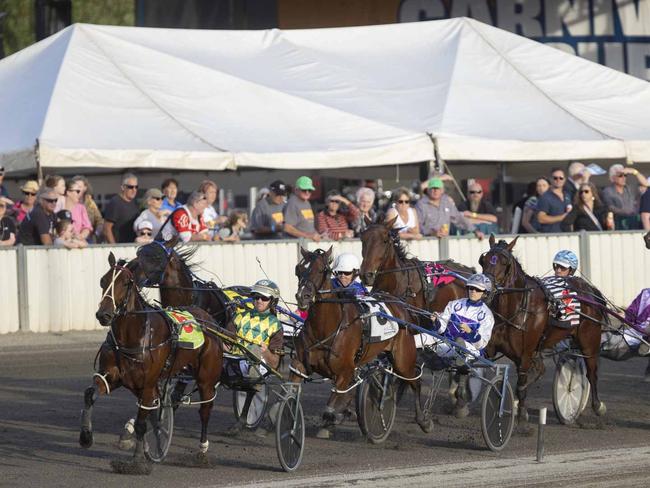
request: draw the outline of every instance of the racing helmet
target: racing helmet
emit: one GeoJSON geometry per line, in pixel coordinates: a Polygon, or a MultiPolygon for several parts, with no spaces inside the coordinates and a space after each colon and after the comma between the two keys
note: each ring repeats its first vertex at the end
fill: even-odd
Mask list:
{"type": "Polygon", "coordinates": [[[554,256],[553,260],[553,264],[557,264],[564,267],[572,269],[574,271],[576,271],[579,263],[578,258],[575,253],[569,250],[561,250],[554,256]]]}
{"type": "Polygon", "coordinates": [[[256,282],[251,289],[251,293],[261,295],[275,300],[279,299],[280,295],[280,291],[278,286],[272,281],[267,279],[263,279],[256,282]]]}
{"type": "Polygon", "coordinates": [[[472,274],[468,279],[466,283],[466,287],[472,287],[477,288],[484,291],[488,293],[492,291],[492,283],[490,279],[485,275],[481,273],[472,274]]]}
{"type": "Polygon", "coordinates": [[[332,269],[333,273],[342,272],[351,272],[358,271],[360,267],[360,262],[356,255],[352,253],[342,253],[336,257],[332,269]]]}

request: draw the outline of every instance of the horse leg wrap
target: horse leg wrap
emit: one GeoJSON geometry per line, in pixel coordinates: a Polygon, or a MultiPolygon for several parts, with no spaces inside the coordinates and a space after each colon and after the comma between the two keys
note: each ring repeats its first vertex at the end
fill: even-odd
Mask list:
{"type": "Polygon", "coordinates": [[[200,445],[199,449],[200,453],[204,454],[207,453],[209,446],[209,442],[207,439],[205,442],[201,442],[200,445]]]}
{"type": "Polygon", "coordinates": [[[336,422],[336,416],[337,418],[336,412],[333,407],[327,406],[323,412],[322,417],[325,423],[330,424],[332,424],[336,422]]]}
{"type": "Polygon", "coordinates": [[[132,435],[134,433],[135,429],[134,428],[135,420],[134,418],[130,418],[126,423],[124,427],[124,430],[128,433],[132,435]]]}

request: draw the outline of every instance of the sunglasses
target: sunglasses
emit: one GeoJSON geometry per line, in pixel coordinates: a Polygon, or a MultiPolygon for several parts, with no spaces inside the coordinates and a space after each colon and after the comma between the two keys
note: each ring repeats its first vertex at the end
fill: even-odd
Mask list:
{"type": "Polygon", "coordinates": [[[398,200],[397,203],[400,204],[409,204],[410,202],[410,200],[398,200]]]}
{"type": "Polygon", "coordinates": [[[79,189],[71,189],[66,191],[70,192],[74,192],[78,194],[79,194],[83,191],[79,189]]]}
{"type": "Polygon", "coordinates": [[[565,177],[563,176],[552,176],[553,180],[558,180],[560,181],[565,179],[565,177]]]}
{"type": "Polygon", "coordinates": [[[142,236],[151,236],[152,234],[152,232],[148,231],[141,231],[140,234],[142,236]]]}
{"type": "Polygon", "coordinates": [[[125,185],[127,184],[123,185],[126,189],[132,190],[135,189],[137,190],[139,187],[139,185],[125,185]]]}
{"type": "Polygon", "coordinates": [[[484,290],[471,286],[469,286],[465,288],[470,292],[478,292],[483,293],[484,291],[484,290]]]}
{"type": "Polygon", "coordinates": [[[53,199],[43,198],[44,201],[51,204],[56,204],[58,200],[59,199],[53,199]]]}
{"type": "Polygon", "coordinates": [[[255,301],[260,300],[264,302],[267,302],[271,300],[271,299],[272,298],[261,295],[253,295],[252,298],[255,301]]]}
{"type": "Polygon", "coordinates": [[[623,173],[619,173],[621,174],[617,174],[616,177],[627,177],[627,174],[623,173]]]}
{"type": "Polygon", "coordinates": [[[484,192],[480,191],[469,191],[469,194],[481,194],[484,192]]]}
{"type": "Polygon", "coordinates": [[[354,272],[340,271],[335,273],[337,274],[335,275],[340,276],[351,276],[353,273],[354,272]]]}
{"type": "Polygon", "coordinates": [[[153,196],[149,198],[156,200],[156,201],[160,201],[164,198],[160,197],[157,197],[153,196]]]}
{"type": "Polygon", "coordinates": [[[36,196],[36,193],[34,193],[26,191],[22,191],[22,193],[26,196],[36,196]]]}
{"type": "Polygon", "coordinates": [[[563,270],[568,270],[569,268],[558,264],[554,264],[553,267],[554,270],[560,270],[565,271],[563,270]]]}
{"type": "Polygon", "coordinates": [[[306,193],[311,193],[314,191],[312,190],[308,190],[300,189],[301,192],[306,193]]]}

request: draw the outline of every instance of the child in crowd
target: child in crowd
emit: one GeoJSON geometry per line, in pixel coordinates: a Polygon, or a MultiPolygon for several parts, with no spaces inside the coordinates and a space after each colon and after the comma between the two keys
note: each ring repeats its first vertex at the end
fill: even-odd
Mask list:
{"type": "Polygon", "coordinates": [[[137,224],[136,231],[136,236],[135,243],[142,244],[146,244],[150,243],[154,240],[153,231],[153,224],[148,220],[142,220],[137,224]]]}
{"type": "Polygon", "coordinates": [[[54,241],[54,245],[63,246],[69,249],[84,248],[89,244],[84,240],[75,237],[74,234],[72,221],[67,219],[61,219],[57,222],[55,230],[56,232],[56,237],[54,241]]]}
{"type": "Polygon", "coordinates": [[[218,231],[218,235],[221,240],[228,242],[238,242],[248,224],[247,213],[239,211],[234,211],[230,216],[225,226],[218,231]]]}

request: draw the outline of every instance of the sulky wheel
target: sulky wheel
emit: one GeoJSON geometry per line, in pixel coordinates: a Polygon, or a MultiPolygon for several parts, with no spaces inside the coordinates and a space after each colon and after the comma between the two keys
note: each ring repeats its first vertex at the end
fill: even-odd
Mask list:
{"type": "Polygon", "coordinates": [[[485,386],[481,403],[481,429],[486,444],[490,450],[497,452],[503,449],[507,444],[511,436],[514,427],[515,421],[514,396],[510,384],[506,382],[505,387],[505,395],[503,395],[503,410],[500,411],[503,387],[503,378],[500,376],[485,386]]]}
{"type": "Polygon", "coordinates": [[[358,422],[362,432],[367,438],[369,442],[376,444],[383,442],[389,435],[394,423],[397,406],[395,390],[391,375],[380,370],[376,370],[366,378],[364,382],[358,387],[356,405],[358,422]]]}
{"type": "Polygon", "coordinates": [[[258,391],[233,391],[233,409],[236,419],[247,428],[253,430],[257,428],[263,420],[268,406],[269,397],[267,384],[261,384],[258,391]],[[250,404],[248,408],[248,413],[244,417],[244,412],[246,405],[246,400],[250,395],[250,404]]]}
{"type": "Polygon", "coordinates": [[[571,424],[576,421],[586,406],[589,398],[590,390],[590,386],[585,373],[585,368],[583,359],[570,356],[564,356],[559,360],[557,365],[553,383],[553,403],[556,415],[561,424],[571,424]]]}
{"type": "Polygon", "coordinates": [[[288,472],[295,471],[299,466],[302,460],[304,450],[305,430],[304,417],[302,407],[298,396],[290,395],[279,402],[277,417],[275,422],[276,432],[276,449],[279,461],[283,469],[288,472]]]}
{"type": "Polygon", "coordinates": [[[172,384],[164,384],[161,389],[163,392],[160,408],[150,411],[147,417],[147,429],[144,438],[144,452],[146,457],[152,462],[159,463],[164,460],[169,450],[172,439],[174,423],[174,410],[171,399],[172,384]]]}

